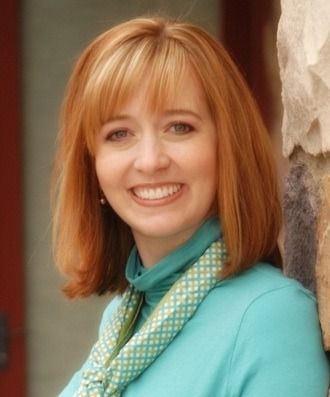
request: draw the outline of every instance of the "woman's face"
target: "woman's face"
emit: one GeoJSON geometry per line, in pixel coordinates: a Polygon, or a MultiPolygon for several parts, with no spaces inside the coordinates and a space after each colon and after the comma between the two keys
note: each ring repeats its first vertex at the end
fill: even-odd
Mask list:
{"type": "Polygon", "coordinates": [[[145,99],[148,95],[148,84],[141,84],[139,89],[114,117],[103,126],[97,138],[96,149],[96,170],[100,185],[109,203],[116,213],[130,226],[145,267],[151,265],[187,240],[196,230],[210,213],[216,196],[217,176],[217,146],[216,129],[208,109],[201,87],[192,73],[187,73],[178,83],[175,97],[172,103],[164,109],[156,113],[151,112],[146,105],[145,99]]]}

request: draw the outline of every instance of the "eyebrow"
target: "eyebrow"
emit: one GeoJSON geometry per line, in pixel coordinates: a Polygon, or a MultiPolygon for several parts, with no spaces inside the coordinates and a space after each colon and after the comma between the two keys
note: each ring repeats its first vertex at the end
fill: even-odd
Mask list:
{"type": "Polygon", "coordinates": [[[173,109],[165,110],[164,113],[165,116],[170,116],[179,114],[182,115],[189,115],[194,117],[202,121],[202,120],[201,116],[197,113],[191,110],[187,109],[180,108],[178,109],[173,109]]]}
{"type": "MultiPolygon", "coordinates": [[[[164,117],[165,116],[186,115],[192,116],[196,118],[201,121],[203,121],[202,120],[201,116],[197,113],[191,110],[182,108],[178,108],[180,109],[168,109],[163,112],[164,117]]],[[[105,124],[107,124],[113,122],[127,120],[131,120],[135,119],[131,116],[127,114],[117,114],[119,115],[115,115],[107,120],[105,124]]]]}
{"type": "Polygon", "coordinates": [[[120,114],[109,118],[106,122],[106,124],[112,122],[124,120],[131,120],[134,118],[129,115],[125,114],[120,114]]]}

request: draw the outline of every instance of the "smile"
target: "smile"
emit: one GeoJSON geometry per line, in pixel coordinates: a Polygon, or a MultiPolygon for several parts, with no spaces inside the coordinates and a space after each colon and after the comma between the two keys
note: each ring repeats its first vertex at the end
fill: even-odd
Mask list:
{"type": "Polygon", "coordinates": [[[147,200],[160,200],[171,196],[180,191],[182,187],[182,184],[172,184],[168,185],[160,186],[152,188],[148,187],[137,187],[133,189],[132,190],[134,195],[140,199],[147,200]]]}

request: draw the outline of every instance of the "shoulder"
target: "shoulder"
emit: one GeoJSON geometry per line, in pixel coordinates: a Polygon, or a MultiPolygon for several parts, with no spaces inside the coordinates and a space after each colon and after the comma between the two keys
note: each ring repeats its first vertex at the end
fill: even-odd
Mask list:
{"type": "Polygon", "coordinates": [[[316,302],[314,295],[303,287],[300,283],[283,275],[281,271],[268,264],[261,263],[248,270],[234,277],[220,281],[201,304],[196,314],[196,318],[204,324],[212,324],[214,329],[221,330],[221,334],[224,339],[231,342],[232,349],[235,350],[235,345],[240,343],[244,344],[244,338],[257,342],[260,335],[268,335],[264,343],[269,343],[269,337],[274,338],[276,334],[279,340],[283,337],[297,338],[301,337],[312,338],[316,343],[320,344],[321,337],[316,302]]]}
{"type": "Polygon", "coordinates": [[[265,312],[263,316],[274,315],[278,312],[278,315],[284,317],[295,311],[305,318],[312,317],[314,322],[318,321],[316,300],[313,294],[302,286],[298,281],[288,278],[278,269],[268,264],[260,263],[253,267],[233,277],[220,281],[217,285],[209,294],[199,309],[200,315],[205,318],[212,316],[215,320],[219,319],[219,322],[225,321],[227,328],[235,329],[247,317],[252,317],[254,314],[258,320],[260,312],[265,312]],[[230,310],[230,316],[227,315],[230,310]]]}
{"type": "Polygon", "coordinates": [[[238,342],[251,331],[255,337],[259,333],[270,332],[270,335],[288,333],[291,337],[293,332],[308,334],[320,341],[320,330],[316,300],[312,292],[306,289],[297,281],[287,277],[278,269],[264,263],[260,263],[248,270],[234,277],[221,281],[209,294],[206,300],[202,303],[199,314],[203,317],[203,321],[215,321],[218,327],[225,327],[229,330],[231,335],[236,334],[238,342]]]}
{"type": "Polygon", "coordinates": [[[277,334],[279,340],[293,337],[297,340],[304,337],[313,339],[320,345],[321,335],[316,300],[312,292],[303,287],[299,282],[283,275],[281,271],[268,264],[261,263],[229,280],[223,280],[214,291],[214,301],[226,301],[226,309],[231,311],[234,322],[233,326],[237,328],[237,342],[243,339],[252,332],[256,341],[258,334],[270,335],[274,338],[277,334]]]}
{"type": "Polygon", "coordinates": [[[263,395],[267,392],[269,396],[286,395],[294,396],[321,395],[327,389],[329,381],[329,369],[323,347],[315,297],[297,281],[286,277],[277,269],[265,264],[259,264],[251,269],[218,285],[214,295],[226,295],[227,309],[232,313],[237,313],[235,320],[233,347],[231,357],[229,383],[234,388],[249,384],[255,395],[263,395]],[[275,386],[271,390],[267,389],[273,382],[275,386]],[[234,381],[240,379],[242,383],[234,381]]]}
{"type": "Polygon", "coordinates": [[[265,292],[269,292],[275,290],[285,288],[293,288],[299,290],[306,295],[315,300],[313,294],[305,288],[297,280],[288,277],[279,269],[267,263],[258,263],[249,269],[234,277],[228,280],[224,280],[224,282],[228,281],[234,287],[236,286],[240,288],[254,286],[254,293],[256,296],[265,292]]]}
{"type": "Polygon", "coordinates": [[[239,309],[240,317],[238,333],[238,340],[251,332],[256,336],[259,334],[270,335],[274,338],[277,334],[279,339],[291,338],[294,337],[297,339],[303,335],[316,339],[319,343],[321,336],[317,308],[317,303],[313,293],[305,288],[297,281],[283,275],[281,271],[266,264],[258,264],[258,265],[232,280],[229,284],[231,290],[233,303],[239,309]]]}
{"type": "Polygon", "coordinates": [[[105,309],[102,316],[99,328],[99,335],[103,332],[106,325],[111,319],[119,306],[122,298],[118,295],[115,295],[105,309]]]}
{"type": "Polygon", "coordinates": [[[230,299],[231,305],[235,305],[238,309],[245,310],[266,300],[268,305],[272,300],[272,305],[281,307],[281,302],[286,301],[288,298],[291,305],[301,304],[303,303],[310,306],[316,307],[316,300],[312,292],[306,289],[297,281],[287,277],[278,269],[266,263],[259,263],[250,269],[236,276],[219,282],[213,293],[224,297],[230,299]]]}

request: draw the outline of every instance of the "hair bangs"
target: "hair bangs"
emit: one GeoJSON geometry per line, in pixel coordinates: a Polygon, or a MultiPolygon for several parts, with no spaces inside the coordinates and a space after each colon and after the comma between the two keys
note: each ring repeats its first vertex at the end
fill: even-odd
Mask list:
{"type": "Polygon", "coordinates": [[[84,136],[88,149],[91,153],[95,153],[95,137],[105,123],[113,117],[119,114],[121,109],[137,91],[146,85],[148,94],[146,98],[146,107],[152,112],[160,111],[170,104],[177,93],[177,85],[189,64],[188,54],[182,46],[174,40],[167,37],[158,38],[150,36],[121,46],[110,54],[104,54],[91,72],[83,94],[83,115],[82,124],[84,136]]]}
{"type": "Polygon", "coordinates": [[[146,71],[146,75],[149,75],[147,82],[148,97],[146,99],[146,107],[153,113],[157,113],[171,106],[176,96],[178,95],[177,90],[178,84],[186,70],[190,68],[190,62],[188,54],[184,47],[175,40],[167,38],[157,48],[153,61],[146,71]]]}

